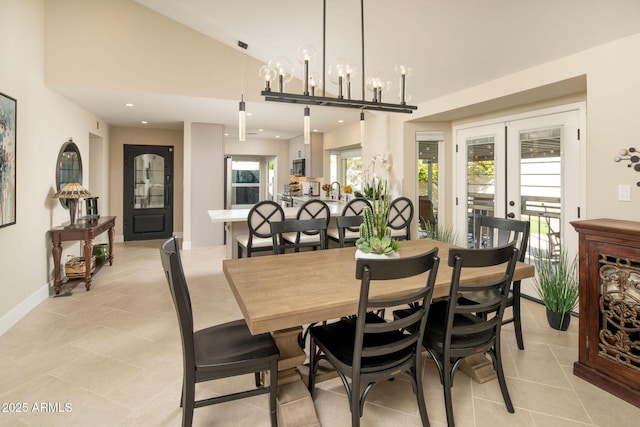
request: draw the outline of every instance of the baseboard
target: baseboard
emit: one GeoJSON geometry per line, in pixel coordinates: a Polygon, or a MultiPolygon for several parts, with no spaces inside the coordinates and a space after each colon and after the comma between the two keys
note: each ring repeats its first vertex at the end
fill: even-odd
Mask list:
{"type": "Polygon", "coordinates": [[[2,335],[12,327],[38,305],[49,297],[49,285],[46,284],[26,298],[7,313],[0,319],[0,336],[2,335]]]}

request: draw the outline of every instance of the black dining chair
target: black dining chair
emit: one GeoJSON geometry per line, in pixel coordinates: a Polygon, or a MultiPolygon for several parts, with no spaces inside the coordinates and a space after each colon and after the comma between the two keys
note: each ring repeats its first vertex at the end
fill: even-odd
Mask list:
{"type": "MultiPolygon", "coordinates": [[[[336,242],[342,247],[346,245],[354,245],[356,241],[360,236],[359,229],[359,225],[362,221],[361,218],[357,224],[348,224],[348,221],[342,219],[342,229],[343,235],[341,239],[340,232],[341,227],[338,224],[339,216],[336,219],[336,227],[327,229],[327,234],[329,239],[336,242]]],[[[362,211],[365,206],[372,207],[369,201],[363,198],[355,198],[346,203],[341,213],[341,217],[362,217],[362,211]]],[[[359,220],[354,220],[355,222],[359,220]]]]}
{"type": "Polygon", "coordinates": [[[162,263],[174,303],[180,328],[183,352],[183,374],[182,395],[180,405],[183,409],[182,426],[187,427],[192,425],[195,408],[263,394],[269,394],[269,409],[272,427],[277,426],[277,410],[276,403],[277,371],[279,351],[270,334],[252,335],[243,319],[205,328],[197,331],[193,331],[193,315],[190,296],[180,257],[177,238],[173,237],[163,243],[160,250],[162,263]],[[254,373],[256,388],[195,401],[195,383],[254,373]],[[269,371],[269,385],[265,386],[261,379],[261,373],[269,371]]]}
{"type": "MultiPolygon", "coordinates": [[[[476,248],[490,248],[499,246],[503,246],[511,242],[516,242],[515,244],[519,251],[519,261],[524,261],[529,239],[530,223],[526,221],[478,215],[476,217],[474,231],[474,242],[476,248]]],[[[512,307],[513,312],[511,317],[503,318],[503,324],[514,323],[514,330],[518,347],[522,351],[524,348],[522,329],[521,314],[521,281],[513,281],[507,300],[507,307],[512,307]]],[[[482,293],[477,292],[472,295],[462,294],[466,298],[460,301],[470,304],[482,304],[486,299],[492,297],[482,293]]]]}
{"type": "Polygon", "coordinates": [[[439,262],[437,255],[438,248],[427,253],[410,257],[384,260],[360,259],[356,260],[356,278],[361,280],[360,293],[357,316],[344,318],[335,322],[312,327],[310,332],[311,340],[309,379],[308,388],[313,396],[316,373],[320,360],[327,360],[336,370],[346,390],[352,416],[352,426],[359,426],[366,399],[373,386],[403,374],[408,376],[417,399],[418,408],[423,425],[428,426],[429,422],[423,393],[421,340],[425,327],[439,262]],[[419,308],[408,317],[388,321],[371,311],[415,302],[419,308]],[[408,291],[399,291],[388,297],[373,297],[382,290],[394,285],[388,281],[413,276],[425,276],[415,281],[423,285],[408,291]]]}
{"type": "Polygon", "coordinates": [[[242,258],[242,252],[245,251],[247,257],[251,257],[253,252],[260,251],[272,251],[272,236],[270,223],[274,221],[284,221],[284,211],[280,205],[272,201],[267,200],[257,203],[250,209],[247,220],[247,224],[249,229],[249,234],[238,235],[236,239],[238,246],[238,258],[242,258]]]}
{"type": "Polygon", "coordinates": [[[321,217],[317,218],[280,221],[275,221],[271,222],[273,254],[282,254],[288,249],[293,249],[297,252],[302,248],[313,248],[314,250],[318,247],[323,250],[327,248],[326,230],[327,226],[326,218],[321,217]],[[291,241],[284,238],[288,235],[291,236],[296,234],[315,235],[314,239],[310,241],[303,239],[295,239],[291,241]]]}
{"type": "Polygon", "coordinates": [[[414,206],[412,202],[409,198],[402,196],[392,200],[389,206],[389,216],[388,225],[391,229],[391,237],[398,239],[411,240],[411,224],[414,214],[414,206]]]}
{"type": "MultiPolygon", "coordinates": [[[[327,242],[326,232],[323,243],[319,237],[320,229],[308,229],[295,232],[293,231],[282,233],[282,239],[286,242],[304,247],[311,247],[315,249],[319,248],[324,244],[326,248],[327,242]]],[[[330,210],[327,204],[321,200],[313,199],[304,203],[298,210],[296,217],[297,220],[302,220],[320,218],[324,219],[326,223],[325,230],[328,226],[331,218],[330,214],[330,210]]]]}
{"type": "Polygon", "coordinates": [[[488,249],[449,249],[448,265],[453,268],[449,296],[448,300],[439,301],[431,305],[423,340],[423,344],[433,359],[438,369],[443,389],[448,426],[455,426],[451,390],[455,372],[463,360],[468,356],[489,353],[498,378],[499,384],[508,412],[513,413],[514,409],[507,387],[502,365],[500,333],[507,297],[518,257],[518,249],[511,245],[488,249]],[[461,283],[461,277],[465,269],[481,268],[499,265],[505,266],[498,278],[485,283],[461,283]],[[474,306],[459,302],[459,292],[467,293],[484,292],[494,297],[474,306]],[[489,318],[477,315],[477,312],[495,312],[495,316],[489,318]]]}

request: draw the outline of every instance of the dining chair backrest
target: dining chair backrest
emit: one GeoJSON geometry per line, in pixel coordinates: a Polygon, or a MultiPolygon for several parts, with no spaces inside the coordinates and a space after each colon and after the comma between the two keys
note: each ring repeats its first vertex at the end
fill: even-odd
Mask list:
{"type": "Polygon", "coordinates": [[[519,261],[524,261],[529,239],[530,223],[526,221],[488,216],[477,215],[474,230],[474,247],[478,249],[483,248],[490,248],[502,246],[515,241],[516,247],[519,251],[519,261]]]}
{"type": "Polygon", "coordinates": [[[271,227],[270,223],[274,221],[284,221],[284,211],[280,205],[272,201],[262,201],[253,206],[249,212],[248,217],[248,226],[251,234],[261,238],[271,238],[271,227]]]}
{"type": "Polygon", "coordinates": [[[185,369],[195,369],[195,353],[193,333],[193,316],[190,295],[184,274],[180,257],[177,238],[174,236],[163,243],[160,251],[162,264],[177,314],[181,336],[185,369]]]}
{"type": "Polygon", "coordinates": [[[371,207],[371,203],[367,199],[361,198],[356,198],[347,202],[344,207],[341,214],[343,216],[358,216],[362,215],[363,209],[366,206],[371,207]]]}
{"type": "MultiPolygon", "coordinates": [[[[324,218],[328,227],[329,222],[331,218],[330,214],[330,210],[327,204],[321,200],[309,200],[302,205],[299,209],[296,216],[297,220],[313,219],[318,218],[324,218]]],[[[301,231],[302,233],[310,235],[314,235],[319,233],[319,230],[315,230],[310,230],[301,231]]]]}
{"type": "Polygon", "coordinates": [[[403,196],[395,199],[390,203],[389,210],[389,217],[388,226],[393,230],[406,230],[405,239],[410,241],[411,235],[410,231],[411,227],[411,223],[414,215],[414,206],[412,202],[409,198],[403,196]]]}
{"type": "Polygon", "coordinates": [[[298,249],[302,247],[314,247],[318,245],[318,242],[285,242],[282,236],[285,233],[293,233],[314,232],[320,234],[319,242],[321,249],[327,249],[327,243],[326,235],[327,223],[326,218],[314,218],[310,219],[277,221],[272,222],[271,225],[273,244],[273,254],[281,254],[285,252],[285,249],[298,249]]]}
{"type": "MultiPolygon", "coordinates": [[[[342,216],[362,216],[364,207],[367,206],[371,208],[371,203],[367,199],[361,198],[356,198],[349,201],[344,207],[342,211],[342,216]]],[[[359,225],[357,226],[350,226],[346,228],[350,231],[359,231],[359,225]]]]}
{"type": "Polygon", "coordinates": [[[346,230],[355,231],[359,231],[360,224],[362,224],[364,217],[361,215],[356,216],[340,216],[336,217],[336,227],[337,225],[339,239],[338,240],[340,247],[345,247],[346,243],[353,243],[357,238],[346,239],[346,230]]]}

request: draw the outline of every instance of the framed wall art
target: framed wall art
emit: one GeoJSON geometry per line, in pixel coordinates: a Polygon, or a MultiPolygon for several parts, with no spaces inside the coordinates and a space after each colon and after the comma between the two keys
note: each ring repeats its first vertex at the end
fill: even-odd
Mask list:
{"type": "Polygon", "coordinates": [[[16,99],[10,97],[0,92],[0,227],[12,225],[16,223],[16,126],[17,104],[16,99]]]}

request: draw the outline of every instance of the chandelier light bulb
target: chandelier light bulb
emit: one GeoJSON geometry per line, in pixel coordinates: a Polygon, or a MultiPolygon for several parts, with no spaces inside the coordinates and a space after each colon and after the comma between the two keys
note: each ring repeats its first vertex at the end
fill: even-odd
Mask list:
{"type": "Polygon", "coordinates": [[[279,91],[282,92],[284,91],[284,84],[289,82],[293,79],[294,71],[293,66],[291,62],[287,57],[280,56],[271,60],[268,65],[271,68],[275,69],[278,79],[279,91]]]}
{"type": "Polygon", "coordinates": [[[265,83],[265,91],[270,91],[270,82],[274,80],[276,80],[275,79],[277,75],[276,70],[272,68],[268,65],[263,65],[259,70],[259,76],[265,83]]]}
{"type": "Polygon", "coordinates": [[[297,53],[297,58],[299,62],[303,64],[306,62],[311,62],[315,61],[317,55],[317,51],[313,46],[309,45],[303,45],[298,48],[297,53]]]}

